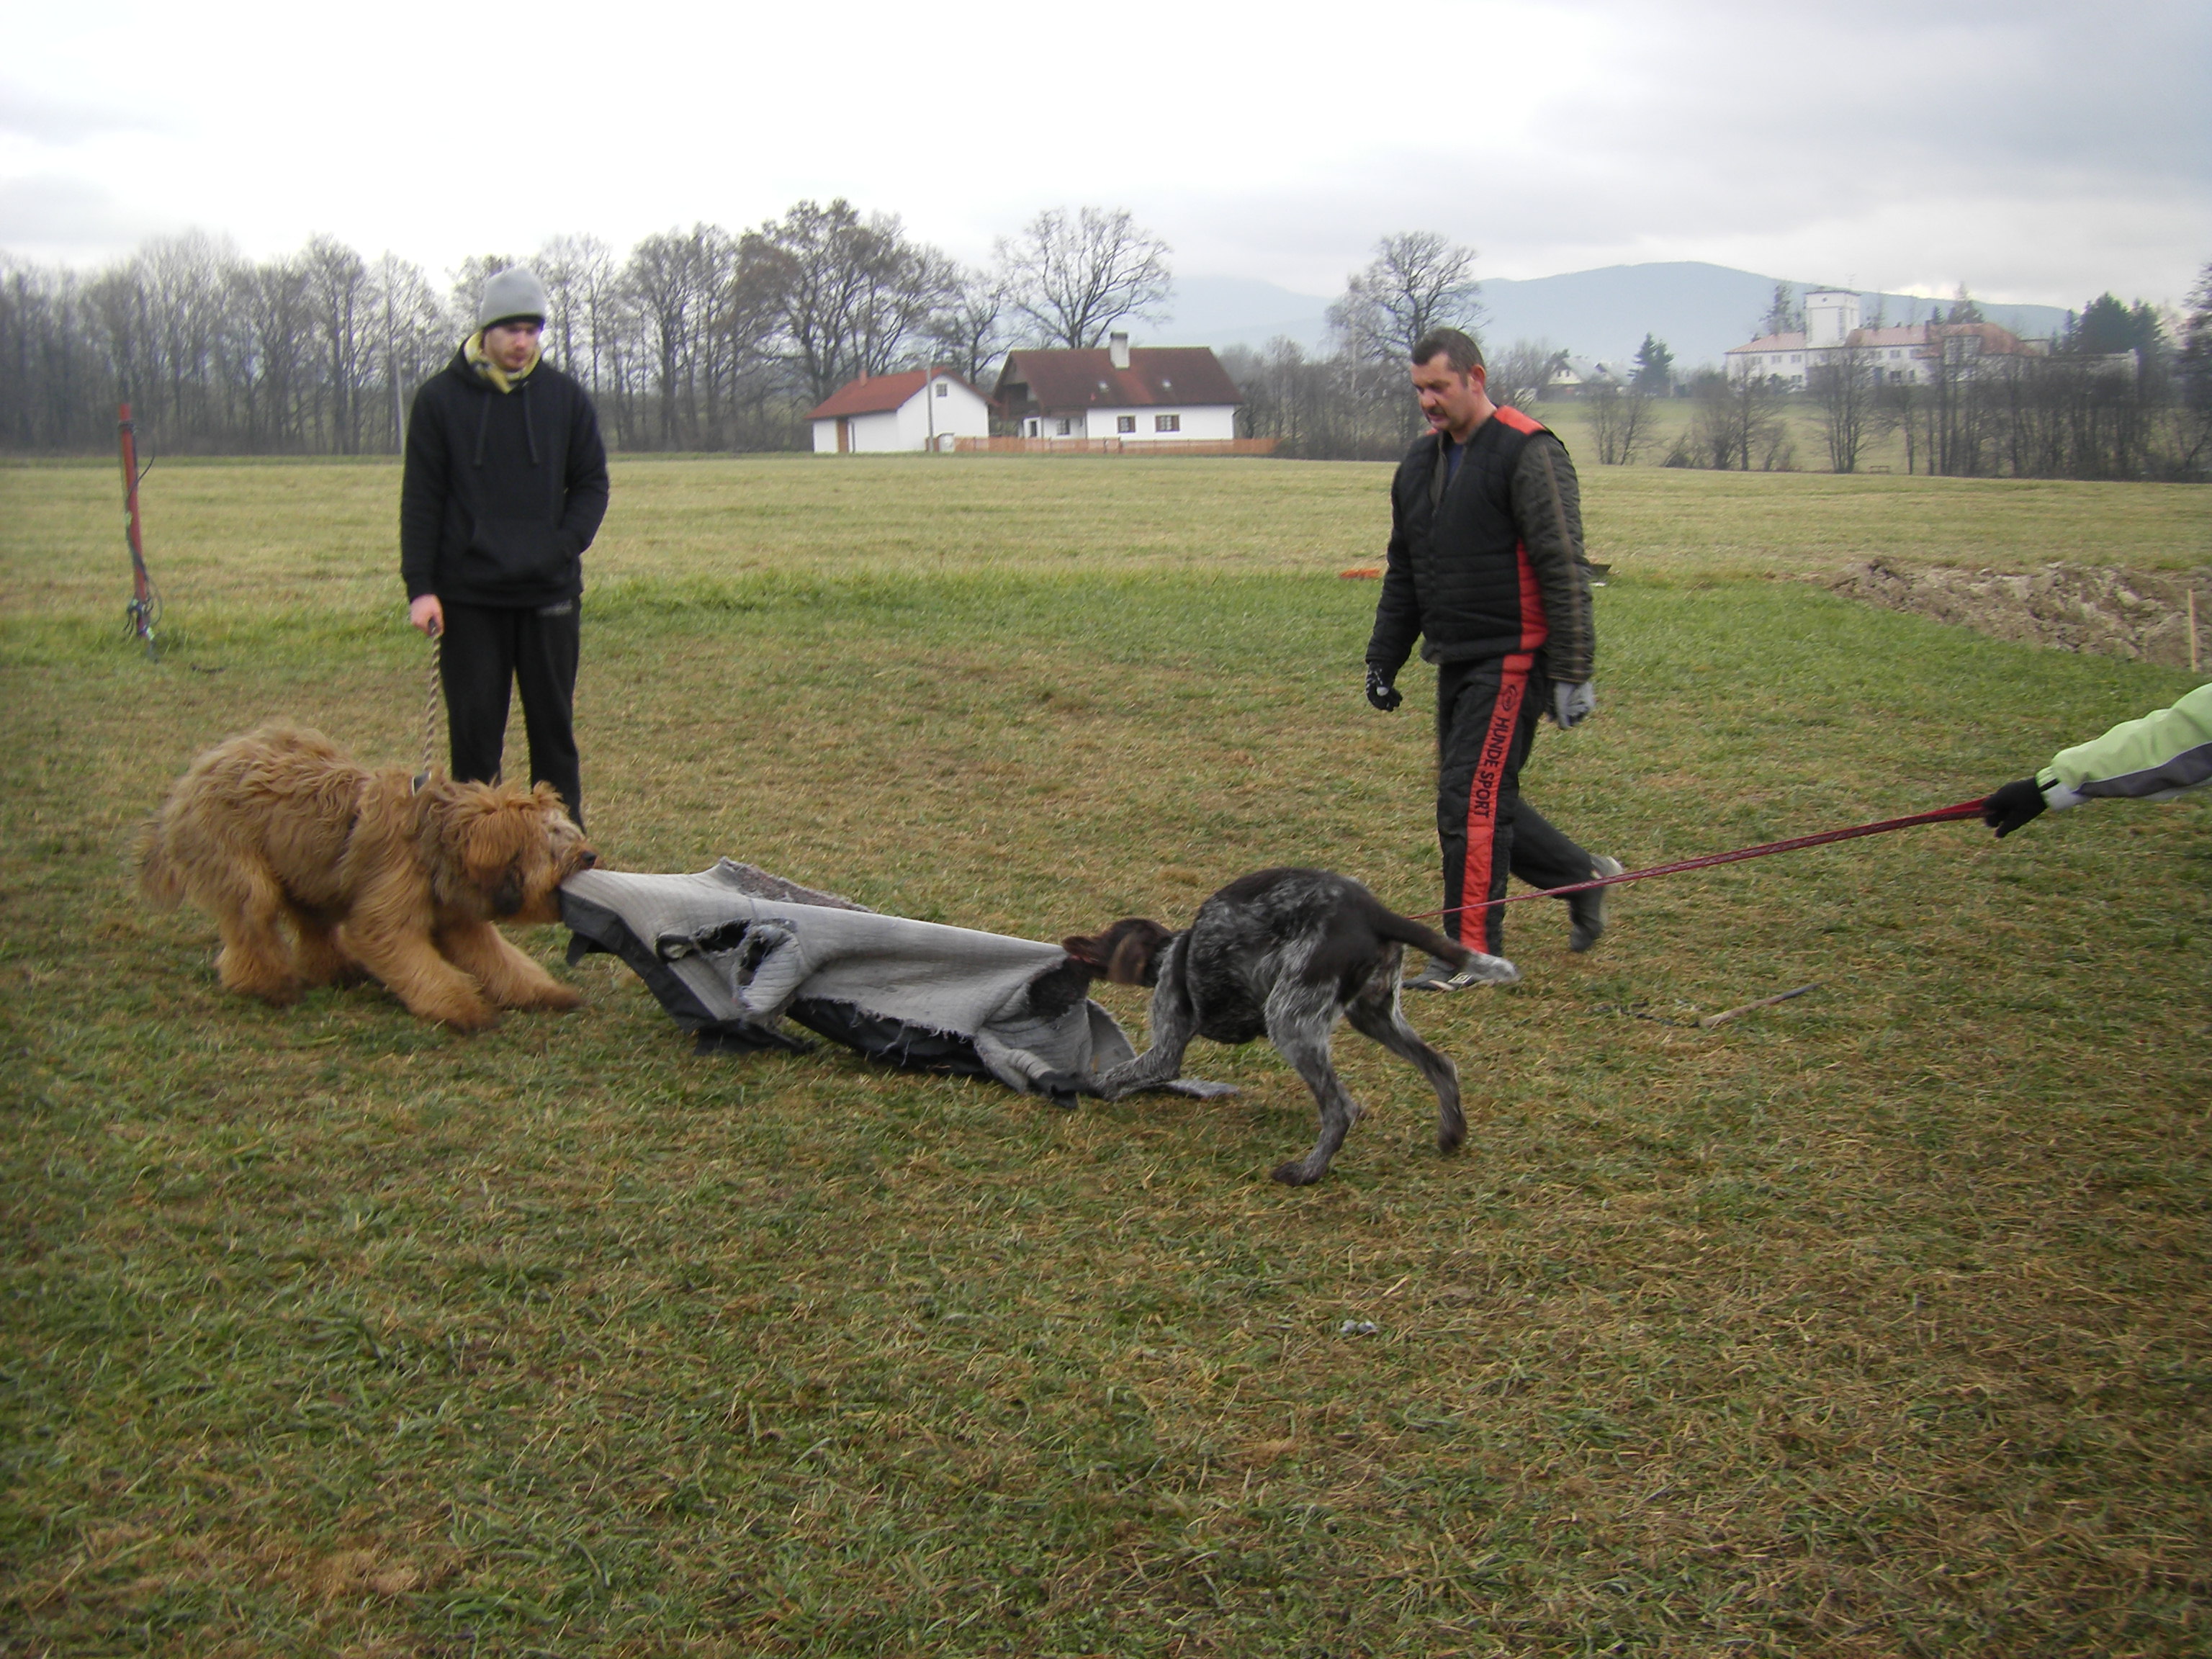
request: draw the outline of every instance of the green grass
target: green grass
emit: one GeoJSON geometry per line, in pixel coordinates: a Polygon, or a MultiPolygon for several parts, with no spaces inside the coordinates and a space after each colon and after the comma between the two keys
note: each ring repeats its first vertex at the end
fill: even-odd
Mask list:
{"type": "MultiPolygon", "coordinates": [[[[873,1069],[849,1054],[703,1059],[609,958],[574,969],[589,1007],[463,1040],[418,1024],[374,988],[270,1011],[217,993],[203,921],[137,908],[123,865],[131,828],[197,747],[271,714],[316,721],[368,759],[416,758],[424,660],[397,618],[387,471],[206,466],[149,477],[149,549],[169,599],[173,650],[150,666],[121,640],[112,479],[79,468],[0,472],[0,684],[15,740],[0,760],[0,1002],[9,1071],[0,1345],[0,1650],[40,1654],[2184,1655],[2208,1649],[2207,971],[2212,866],[2203,805],[2094,807],[2042,820],[2006,843],[1948,824],[1627,888],[1601,949],[1572,957],[1553,906],[1516,906],[1507,931],[1522,987],[1413,1007],[1468,1084],[1469,1146],[1443,1159],[1415,1074],[1349,1036],[1339,1060],[1367,1112],[1323,1186],[1291,1194],[1265,1172],[1311,1139],[1310,1104],[1271,1050],[1200,1048],[1192,1067],[1245,1090],[1213,1105],[1160,1097],[1063,1112],[993,1086],[873,1069]],[[1820,991],[1710,1032],[1670,1023],[1817,980],[1820,991]]],[[[1221,880],[1267,861],[1324,862],[1413,910],[1434,906],[1425,671],[1390,720],[1356,694],[1371,585],[1334,574],[1373,550],[1382,472],[1350,466],[770,462],[627,464],[591,599],[580,714],[594,837],[622,867],[690,870],[727,853],[903,913],[1048,939],[1136,910],[1180,921],[1221,880]]],[[[1957,800],[2184,688],[2173,672],[2008,646],[1738,572],[1896,537],[1955,553],[2024,524],[2089,557],[2197,556],[2187,491],[1650,474],[1592,479],[1620,581],[1600,594],[1601,718],[1538,743],[1530,795],[1587,842],[1637,866],[1957,800]]]]}
{"type": "MultiPolygon", "coordinates": [[[[636,579],[720,580],[768,574],[920,578],[974,571],[1091,577],[1172,573],[1325,574],[1380,560],[1389,533],[1388,467],[1370,464],[1086,459],[802,457],[617,461],[612,507],[589,567],[602,595],[636,579]]],[[[2212,550],[2212,510],[2201,487],[1794,474],[1754,475],[1589,466],[1583,476],[1591,556],[1647,580],[1826,574],[1868,556],[2019,570],[2060,560],[2165,569],[2200,565],[2212,550]]],[[[167,464],[147,476],[143,508],[149,563],[173,606],[172,620],[275,610],[339,612],[398,608],[396,464],[167,464]]],[[[79,465],[0,468],[0,604],[9,614],[118,615],[127,571],[114,470],[79,465]]]]}

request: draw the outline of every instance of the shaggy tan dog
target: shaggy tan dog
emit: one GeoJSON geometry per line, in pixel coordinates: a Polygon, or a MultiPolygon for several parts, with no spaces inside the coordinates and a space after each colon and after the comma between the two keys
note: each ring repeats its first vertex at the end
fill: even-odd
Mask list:
{"type": "Polygon", "coordinates": [[[499,1007],[568,1010],[583,1000],[502,937],[492,922],[556,923],[559,884],[598,860],[551,787],[458,783],[434,773],[417,793],[402,769],[363,769],[319,733],[273,723],[224,742],[198,757],[143,834],[140,884],[157,903],[188,900],[213,915],[223,941],[216,965],[224,988],[283,1004],[304,988],[374,975],[417,1015],[470,1031],[495,1024],[499,1007]]]}

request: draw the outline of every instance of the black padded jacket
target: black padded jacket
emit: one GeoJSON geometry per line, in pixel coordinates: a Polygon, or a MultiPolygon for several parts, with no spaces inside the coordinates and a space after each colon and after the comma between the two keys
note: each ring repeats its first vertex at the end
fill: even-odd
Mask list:
{"type": "Polygon", "coordinates": [[[577,598],[582,590],[580,557],[596,534],[610,498],[607,465],[595,411],[586,392],[574,380],[542,362],[504,393],[471,367],[465,347],[416,394],[408,428],[401,500],[402,573],[410,600],[427,592],[459,603],[506,608],[536,607],[577,598]]]}
{"type": "Polygon", "coordinates": [[[1382,588],[1366,654],[1367,665],[1393,681],[1419,639],[1424,659],[1435,664],[1540,652],[1542,670],[1555,683],[1584,683],[1594,676],[1595,644],[1589,568],[1583,556],[1578,482],[1564,446],[1547,428],[1510,407],[1503,407],[1474,431],[1448,483],[1444,477],[1443,437],[1432,432],[1416,441],[1399,466],[1392,484],[1393,526],[1382,588]]]}

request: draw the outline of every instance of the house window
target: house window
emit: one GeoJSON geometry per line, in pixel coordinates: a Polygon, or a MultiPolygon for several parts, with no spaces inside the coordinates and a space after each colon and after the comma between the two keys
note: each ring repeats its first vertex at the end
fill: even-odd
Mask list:
{"type": "Polygon", "coordinates": [[[939,381],[935,384],[934,395],[940,398],[949,397],[949,383],[939,381]]]}
{"type": "Polygon", "coordinates": [[[1154,416],[1154,431],[1158,432],[1176,432],[1180,430],[1180,416],[1176,414],[1164,414],[1154,416]]]}
{"type": "Polygon", "coordinates": [[[1116,431],[1121,434],[1134,434],[1136,424],[1136,417],[1131,415],[1116,416],[1116,431]]]}
{"type": "Polygon", "coordinates": [[[1802,362],[1803,354],[1790,354],[1790,362],[1793,363],[1802,362]]]}
{"type": "Polygon", "coordinates": [[[1058,435],[1069,435],[1072,431],[1072,421],[1068,418],[1060,418],[1056,421],[1056,432],[1058,435]]]}

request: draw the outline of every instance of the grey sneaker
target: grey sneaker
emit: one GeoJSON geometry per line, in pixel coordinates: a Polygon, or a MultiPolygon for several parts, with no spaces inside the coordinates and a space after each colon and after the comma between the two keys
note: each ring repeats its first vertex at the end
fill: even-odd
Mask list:
{"type": "Polygon", "coordinates": [[[1455,970],[1433,956],[1429,956],[1425,967],[1417,974],[1405,981],[1401,988],[1428,991],[1446,990],[1455,970]]]}
{"type": "MultiPolygon", "coordinates": [[[[1606,930],[1605,901],[1607,889],[1599,888],[1570,895],[1567,899],[1571,921],[1570,951],[1579,953],[1590,950],[1606,930]]],[[[1624,867],[1620,861],[1605,854],[1592,855],[1591,878],[1604,878],[1623,874],[1624,867]]]]}
{"type": "Polygon", "coordinates": [[[1477,952],[1466,969],[1454,970],[1431,957],[1428,966],[1420,975],[1405,983],[1404,988],[1449,993],[1486,984],[1508,985],[1518,982],[1520,975],[1516,966],[1506,958],[1477,952]]]}

